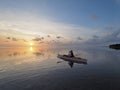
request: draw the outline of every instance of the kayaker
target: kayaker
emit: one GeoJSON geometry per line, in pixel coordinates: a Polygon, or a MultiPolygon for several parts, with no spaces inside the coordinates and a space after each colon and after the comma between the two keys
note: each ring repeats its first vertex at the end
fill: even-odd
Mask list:
{"type": "Polygon", "coordinates": [[[68,54],[68,56],[73,57],[74,57],[73,51],[71,49],[68,54]]]}

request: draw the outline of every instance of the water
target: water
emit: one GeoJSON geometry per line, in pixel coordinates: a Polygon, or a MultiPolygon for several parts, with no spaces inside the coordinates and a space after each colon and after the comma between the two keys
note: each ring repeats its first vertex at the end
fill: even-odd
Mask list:
{"type": "Polygon", "coordinates": [[[27,47],[29,48],[0,48],[0,90],[120,90],[120,51],[118,50],[113,50],[106,47],[83,48],[73,48],[75,55],[88,59],[87,64],[80,64],[74,63],[73,67],[71,68],[68,63],[68,62],[61,60],[56,57],[58,53],[62,53],[62,54],[66,53],[70,50],[68,49],[44,49],[32,47],[27,47]]]}

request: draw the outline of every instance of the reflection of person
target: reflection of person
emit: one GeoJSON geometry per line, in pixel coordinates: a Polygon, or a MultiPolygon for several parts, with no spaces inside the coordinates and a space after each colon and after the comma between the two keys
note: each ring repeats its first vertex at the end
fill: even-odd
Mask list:
{"type": "Polygon", "coordinates": [[[68,54],[68,56],[73,57],[74,57],[73,51],[71,49],[68,54]]]}
{"type": "Polygon", "coordinates": [[[69,66],[72,68],[74,64],[73,62],[68,62],[69,66]]]}

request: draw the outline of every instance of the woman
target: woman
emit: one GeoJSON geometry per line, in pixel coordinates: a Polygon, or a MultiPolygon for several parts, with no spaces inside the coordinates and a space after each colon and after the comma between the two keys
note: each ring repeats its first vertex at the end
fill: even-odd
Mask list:
{"type": "Polygon", "coordinates": [[[74,57],[73,51],[71,49],[68,54],[68,56],[73,57],[74,57]]]}

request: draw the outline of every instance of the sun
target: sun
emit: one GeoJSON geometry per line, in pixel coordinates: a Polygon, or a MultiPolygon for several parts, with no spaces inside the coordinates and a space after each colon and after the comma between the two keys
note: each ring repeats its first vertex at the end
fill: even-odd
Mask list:
{"type": "Polygon", "coordinates": [[[31,46],[33,46],[33,43],[31,42],[28,44],[31,46]]]}

